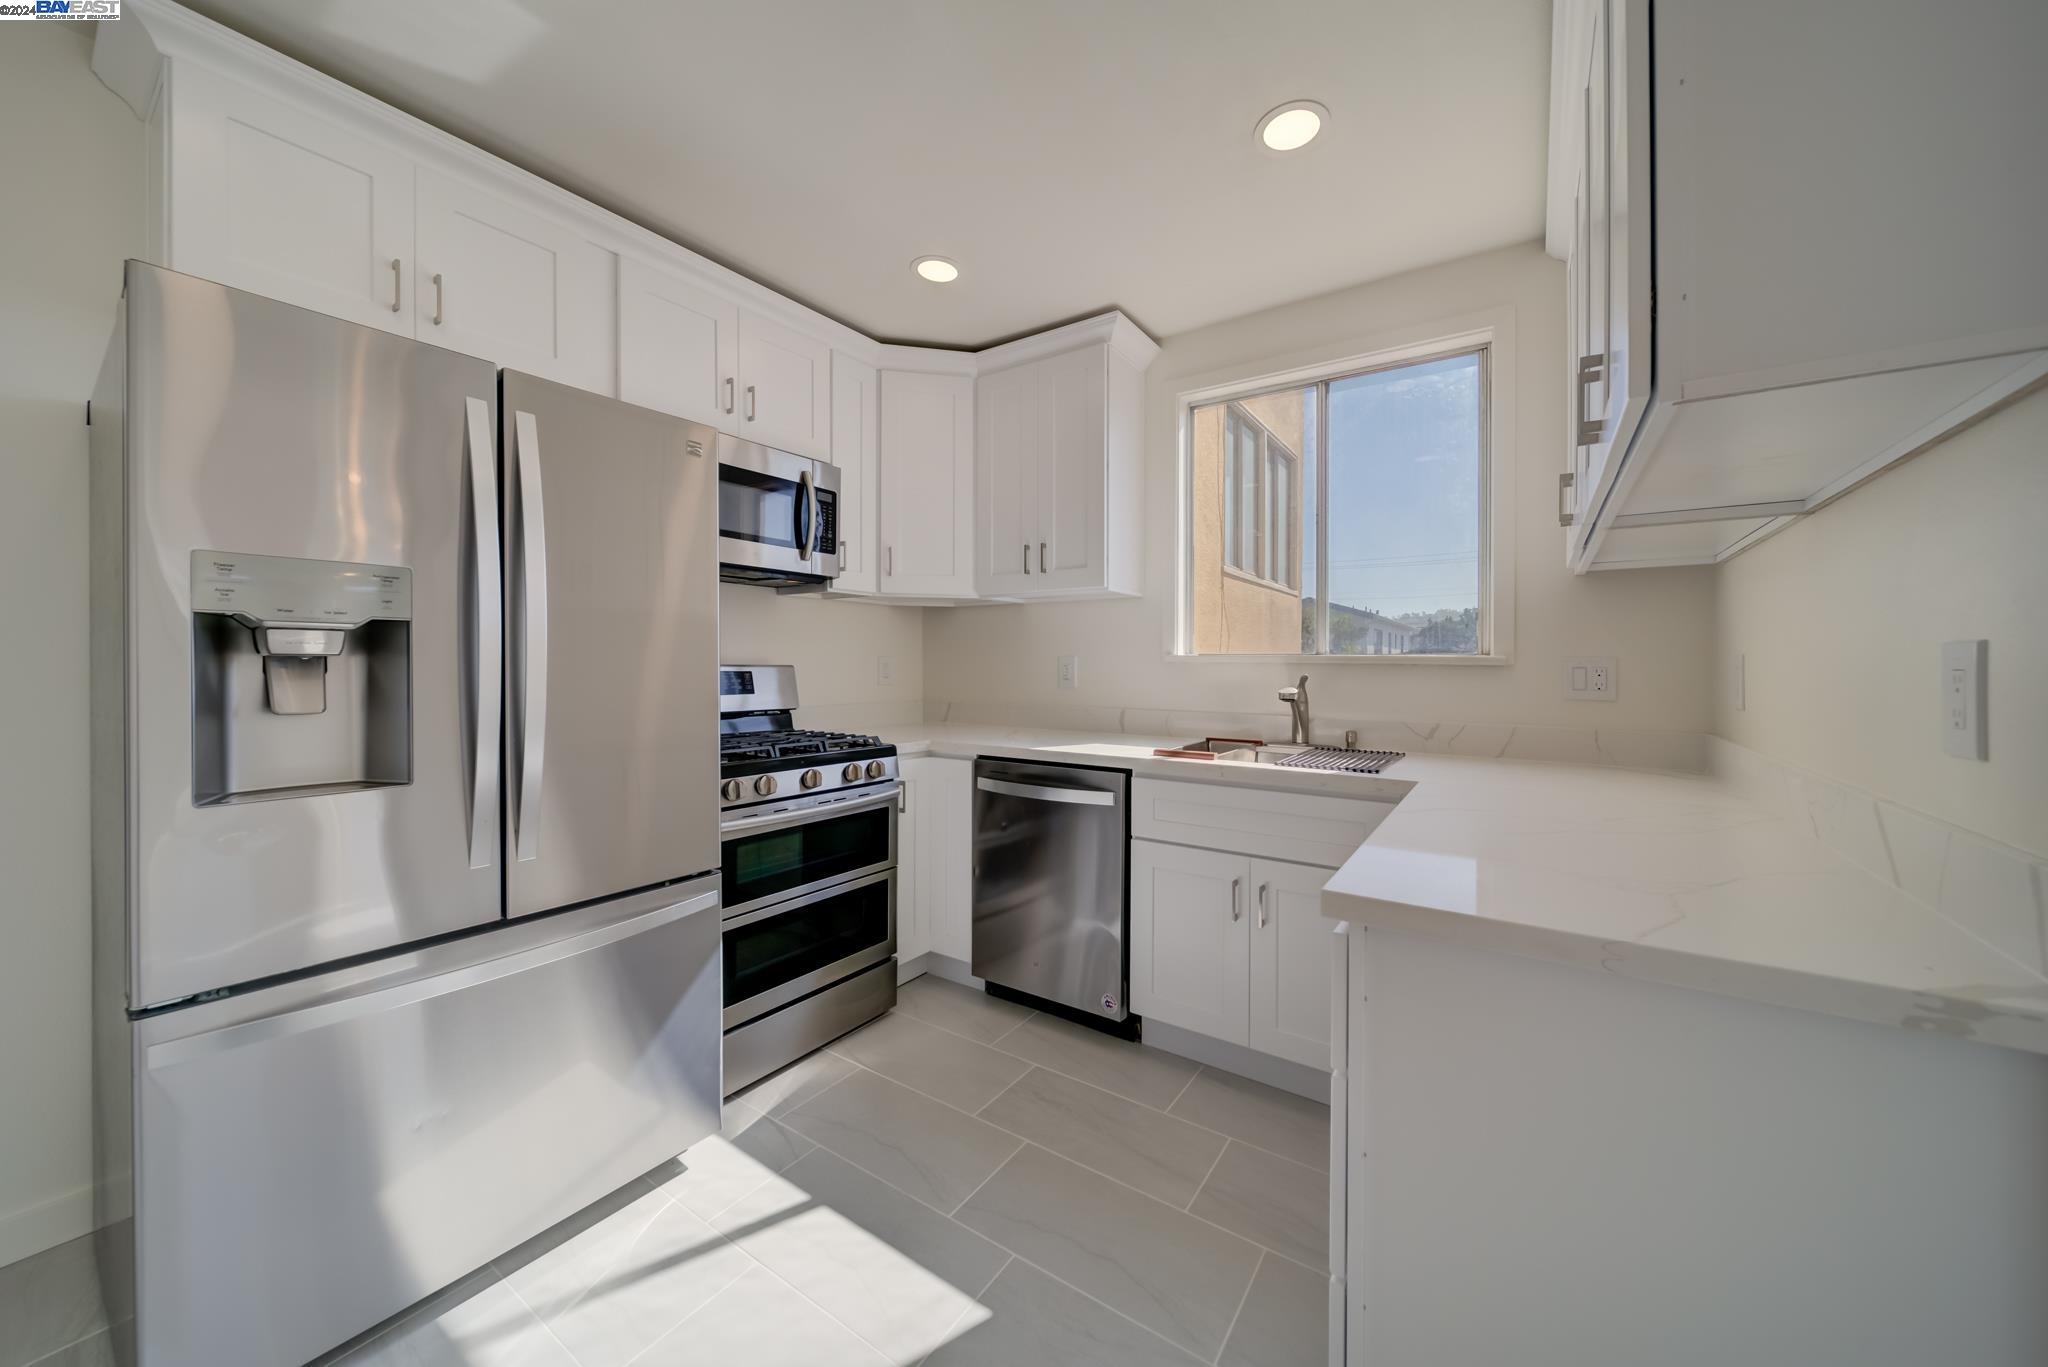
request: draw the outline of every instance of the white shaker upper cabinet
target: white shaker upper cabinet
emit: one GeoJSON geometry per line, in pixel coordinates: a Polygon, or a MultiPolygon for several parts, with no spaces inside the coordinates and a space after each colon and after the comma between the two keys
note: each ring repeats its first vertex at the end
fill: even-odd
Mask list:
{"type": "Polygon", "coordinates": [[[974,530],[974,378],[965,374],[882,370],[879,382],[881,593],[943,600],[975,597],[974,530]]]}
{"type": "Polygon", "coordinates": [[[166,86],[170,129],[165,264],[175,270],[402,335],[414,334],[414,163],[385,143],[187,63],[166,86]]]}
{"type": "Polygon", "coordinates": [[[738,355],[737,434],[750,441],[818,459],[830,459],[831,381],[831,345],[742,307],[738,319],[738,355]]]}
{"type": "Polygon", "coordinates": [[[838,510],[839,572],[830,589],[834,594],[873,594],[878,592],[877,517],[879,418],[878,375],[876,368],[846,353],[834,351],[831,364],[832,460],[839,472],[838,510]]]}
{"type": "Polygon", "coordinates": [[[620,397],[629,402],[670,413],[738,435],[738,355],[739,307],[732,298],[680,274],[656,268],[630,256],[620,259],[618,335],[620,397]]]}
{"type": "Polygon", "coordinates": [[[420,277],[415,293],[418,338],[523,371],[600,393],[616,393],[614,355],[615,257],[573,229],[463,181],[422,166],[419,170],[417,228],[420,277]]]}

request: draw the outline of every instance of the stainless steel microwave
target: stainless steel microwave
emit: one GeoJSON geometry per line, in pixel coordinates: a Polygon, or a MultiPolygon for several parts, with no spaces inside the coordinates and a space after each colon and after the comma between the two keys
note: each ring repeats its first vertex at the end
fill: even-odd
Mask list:
{"type": "Polygon", "coordinates": [[[821,588],[838,574],[838,470],[830,464],[721,434],[717,439],[720,578],[725,581],[783,588],[821,588]]]}

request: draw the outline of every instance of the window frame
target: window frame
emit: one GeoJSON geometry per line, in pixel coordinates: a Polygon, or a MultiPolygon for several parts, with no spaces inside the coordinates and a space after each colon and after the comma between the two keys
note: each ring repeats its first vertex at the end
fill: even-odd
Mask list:
{"type": "MultiPolygon", "coordinates": [[[[1172,396],[1178,493],[1174,507],[1175,567],[1174,596],[1165,653],[1169,659],[1193,661],[1464,666],[1500,666],[1512,663],[1514,642],[1514,456],[1516,358],[1512,309],[1502,308],[1359,338],[1333,358],[1328,353],[1278,356],[1261,365],[1186,377],[1172,396]],[[1193,649],[1193,415],[1197,409],[1473,352],[1482,352],[1480,433],[1479,650],[1473,654],[1196,653],[1193,649]]],[[[1327,482],[1327,402],[1317,404],[1317,490],[1303,490],[1303,504],[1323,508],[1327,482]]],[[[1326,648],[1328,641],[1328,598],[1319,592],[1315,640],[1326,648]]],[[[1317,537],[1317,584],[1327,585],[1328,536],[1317,537]]],[[[1227,564],[1225,573],[1244,573],[1227,564]]]]}
{"type": "Polygon", "coordinates": [[[1222,560],[1224,573],[1263,587],[1299,594],[1301,583],[1265,573],[1266,568],[1291,565],[1296,536],[1291,528],[1276,538],[1283,525],[1275,522],[1275,489],[1283,487],[1291,492],[1295,475],[1302,463],[1302,454],[1290,448],[1270,428],[1235,400],[1224,403],[1221,484],[1225,492],[1222,560]],[[1241,498],[1231,477],[1238,454],[1235,441],[1236,433],[1248,427],[1258,436],[1252,458],[1254,499],[1250,524],[1254,545],[1249,557],[1257,569],[1232,562],[1231,541],[1233,509],[1242,517],[1241,498]],[[1285,484],[1275,478],[1276,461],[1285,467],[1285,484]],[[1275,539],[1285,542],[1276,553],[1275,539]]]}

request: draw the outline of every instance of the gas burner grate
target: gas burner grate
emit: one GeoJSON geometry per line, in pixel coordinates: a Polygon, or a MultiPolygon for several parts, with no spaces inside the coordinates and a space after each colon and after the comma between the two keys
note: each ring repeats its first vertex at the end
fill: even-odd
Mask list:
{"type": "Polygon", "coordinates": [[[1299,768],[1367,774],[1378,774],[1393,762],[1403,757],[1405,752],[1373,750],[1350,750],[1316,747],[1276,761],[1279,767],[1299,768]]]}

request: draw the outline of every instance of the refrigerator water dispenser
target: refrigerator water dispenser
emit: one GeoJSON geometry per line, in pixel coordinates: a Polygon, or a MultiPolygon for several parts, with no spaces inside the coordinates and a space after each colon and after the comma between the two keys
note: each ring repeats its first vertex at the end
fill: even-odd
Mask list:
{"type": "Polygon", "coordinates": [[[411,780],[410,632],[412,575],[407,568],[200,550],[191,555],[193,622],[193,801],[203,806],[407,783],[411,780]]]}

